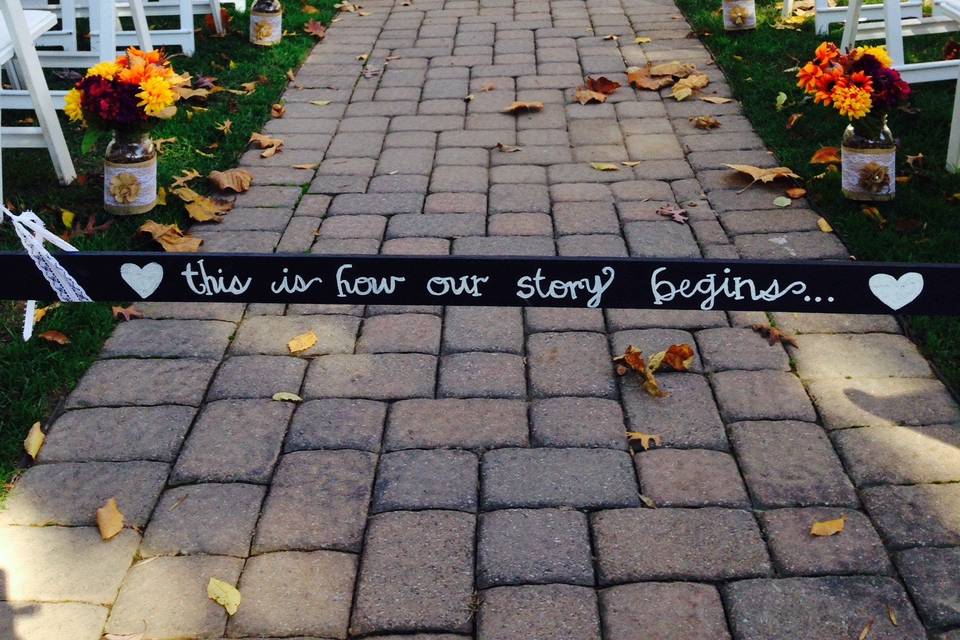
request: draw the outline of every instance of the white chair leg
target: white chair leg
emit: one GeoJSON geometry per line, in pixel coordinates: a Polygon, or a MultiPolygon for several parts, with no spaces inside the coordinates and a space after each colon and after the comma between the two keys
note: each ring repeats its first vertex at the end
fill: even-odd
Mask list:
{"type": "Polygon", "coordinates": [[[947,172],[955,173],[960,172],[960,77],[956,84],[949,138],[946,165],[947,172]]]}
{"type": "Polygon", "coordinates": [[[210,0],[210,6],[213,22],[218,35],[225,35],[225,30],[221,9],[220,0],[210,0]]]}
{"type": "Polygon", "coordinates": [[[789,18],[793,14],[794,2],[793,0],[783,0],[782,14],[781,14],[784,19],[789,18]]]}
{"type": "Polygon", "coordinates": [[[841,44],[841,50],[846,51],[850,50],[855,45],[860,17],[861,6],[863,0],[849,0],[841,44]]]}
{"type": "Polygon", "coordinates": [[[902,18],[900,0],[883,0],[886,37],[885,43],[886,49],[892,60],[894,65],[903,65],[905,61],[904,54],[902,30],[902,18]]]}
{"type": "Polygon", "coordinates": [[[56,171],[61,182],[65,184],[71,183],[77,176],[45,79],[34,44],[31,39],[24,14],[19,0],[0,0],[0,8],[12,40],[14,51],[22,72],[25,85],[32,99],[37,118],[56,171]]]}
{"type": "Polygon", "coordinates": [[[144,51],[152,51],[153,47],[143,3],[143,0],[129,0],[130,9],[136,33],[140,42],[140,49],[144,51]]]}
{"type": "Polygon", "coordinates": [[[182,44],[183,53],[188,56],[192,56],[195,52],[195,41],[193,29],[194,11],[193,4],[193,0],[180,0],[180,29],[186,34],[184,43],[182,44]]]}

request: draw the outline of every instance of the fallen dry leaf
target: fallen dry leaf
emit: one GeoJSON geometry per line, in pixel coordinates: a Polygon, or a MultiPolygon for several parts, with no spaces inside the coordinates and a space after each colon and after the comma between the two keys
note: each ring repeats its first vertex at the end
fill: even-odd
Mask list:
{"type": "Polygon", "coordinates": [[[793,336],[782,331],[778,328],[770,325],[758,324],[754,324],[750,326],[752,330],[758,333],[767,340],[768,344],[772,346],[778,343],[787,344],[799,348],[798,344],[793,336]]]}
{"type": "Polygon", "coordinates": [[[171,186],[172,188],[183,187],[187,185],[191,181],[202,176],[199,172],[194,169],[187,170],[183,170],[181,175],[175,178],[171,186]]]}
{"type": "Polygon", "coordinates": [[[286,113],[286,108],[284,104],[280,103],[276,103],[271,106],[271,117],[275,119],[279,119],[284,117],[286,113]]]}
{"type": "Polygon", "coordinates": [[[259,133],[253,133],[250,139],[250,143],[256,148],[263,149],[263,152],[260,154],[262,158],[267,158],[271,157],[283,149],[284,141],[281,139],[272,137],[259,133]]]}
{"type": "Polygon", "coordinates": [[[208,180],[218,189],[222,191],[230,190],[238,193],[242,193],[248,191],[253,181],[253,177],[251,173],[244,169],[235,168],[225,171],[213,171],[208,176],[208,180]]]}
{"type": "Polygon", "coordinates": [[[650,72],[648,67],[632,69],[628,71],[628,82],[636,88],[641,89],[655,91],[668,87],[674,83],[674,79],[670,76],[653,77],[650,72]]]}
{"type": "Polygon", "coordinates": [[[296,164],[292,165],[292,168],[302,170],[314,170],[319,167],[319,163],[306,163],[302,164],[296,164]]]}
{"type": "Polygon", "coordinates": [[[71,343],[70,338],[60,331],[52,330],[39,333],[38,337],[46,341],[55,343],[61,345],[66,345],[71,343]]]}
{"type": "Polygon", "coordinates": [[[522,149],[521,147],[512,145],[508,145],[498,142],[495,148],[498,151],[504,153],[513,153],[521,151],[522,149]]]}
{"type": "Polygon", "coordinates": [[[141,312],[132,305],[126,307],[120,306],[112,306],[111,308],[112,316],[118,320],[122,318],[125,322],[134,319],[144,318],[143,313],[141,312]]]}
{"type": "Polygon", "coordinates": [[[585,87],[578,87],[575,91],[574,98],[579,104],[584,105],[592,102],[595,103],[605,103],[607,99],[607,95],[602,93],[590,90],[585,87]]]}
{"type": "Polygon", "coordinates": [[[656,212],[658,215],[671,218],[675,223],[684,224],[688,221],[687,211],[674,204],[668,204],[658,208],[656,212]]]}
{"type": "Polygon", "coordinates": [[[165,251],[190,253],[197,252],[202,244],[202,239],[193,237],[183,233],[177,224],[165,225],[149,220],[139,228],[137,232],[149,234],[165,251]]]}
{"type": "Polygon", "coordinates": [[[72,228],[74,220],[76,215],[73,211],[66,209],[61,208],[61,220],[64,226],[68,229],[72,228]]]}
{"type": "Polygon", "coordinates": [[[680,79],[674,84],[671,90],[671,94],[677,101],[681,101],[691,96],[696,91],[706,86],[709,82],[709,77],[704,74],[694,73],[680,79]]]}
{"type": "Polygon", "coordinates": [[[867,640],[872,630],[874,624],[874,620],[872,619],[867,622],[867,623],[858,636],[858,640],[867,640]]]}
{"type": "Polygon", "coordinates": [[[527,112],[538,112],[544,110],[544,103],[537,101],[515,101],[509,105],[509,106],[502,110],[503,113],[516,114],[527,112]]]}
{"type": "Polygon", "coordinates": [[[838,518],[825,521],[817,521],[812,524],[810,531],[811,535],[819,537],[826,537],[835,535],[840,533],[844,530],[847,517],[845,513],[838,518]]]}
{"type": "Polygon", "coordinates": [[[613,171],[618,171],[619,169],[618,165],[611,163],[593,162],[589,164],[594,170],[606,172],[613,171]]]}
{"type": "Polygon", "coordinates": [[[898,626],[898,620],[896,612],[891,605],[887,605],[886,608],[888,617],[890,621],[893,626],[898,626]]]}
{"type": "Polygon", "coordinates": [[[216,578],[210,577],[207,588],[207,594],[209,598],[222,606],[227,612],[231,616],[237,612],[240,605],[242,597],[240,592],[232,585],[216,578]]]}
{"type": "Polygon", "coordinates": [[[841,162],[840,149],[836,147],[822,147],[814,153],[809,162],[811,164],[832,164],[841,162]]]}
{"type": "Polygon", "coordinates": [[[180,198],[185,203],[185,207],[190,217],[199,222],[221,222],[223,215],[231,210],[234,205],[230,201],[214,199],[200,194],[188,188],[173,189],[173,194],[180,198]]]}
{"type": "Polygon", "coordinates": [[[824,218],[820,217],[817,222],[819,229],[824,233],[832,233],[833,229],[829,222],[824,218]]]}
{"type": "Polygon", "coordinates": [[[651,445],[662,446],[662,437],[659,435],[633,431],[629,431],[625,433],[629,441],[638,440],[643,450],[649,450],[651,445]]]}
{"type": "Polygon", "coordinates": [[[724,97],[716,96],[701,96],[700,99],[705,102],[713,104],[727,104],[735,101],[733,99],[724,97]]]}
{"type": "Polygon", "coordinates": [[[684,343],[672,345],[666,350],[651,356],[648,366],[654,372],[661,370],[664,365],[677,372],[687,372],[695,359],[695,354],[691,345],[684,343]]]}
{"type": "Polygon", "coordinates": [[[622,161],[621,163],[623,166],[630,167],[630,168],[638,166],[643,161],[622,161]]]}
{"type": "Polygon", "coordinates": [[[792,129],[796,124],[804,115],[801,113],[792,113],[788,118],[785,127],[788,130],[792,129]]]}
{"type": "Polygon", "coordinates": [[[294,393],[290,392],[277,392],[272,396],[272,400],[277,401],[302,402],[303,398],[294,393]]]}
{"type": "Polygon", "coordinates": [[[807,192],[804,188],[798,187],[793,187],[785,190],[785,194],[792,199],[797,199],[801,198],[805,196],[807,192]]]}
{"type": "Polygon", "coordinates": [[[327,27],[313,18],[311,18],[304,27],[304,31],[308,34],[313,36],[320,40],[325,38],[327,27]]]}
{"type": "Polygon", "coordinates": [[[597,78],[587,77],[586,80],[586,88],[591,91],[606,95],[610,95],[622,86],[619,82],[612,81],[603,76],[597,78]]]}
{"type": "Polygon", "coordinates": [[[103,636],[103,640],[144,640],[144,633],[128,634],[116,634],[108,633],[103,636]]]}
{"type": "Polygon", "coordinates": [[[641,36],[637,36],[634,40],[635,44],[644,44],[652,42],[652,38],[648,37],[641,36]]]}
{"type": "Polygon", "coordinates": [[[29,431],[27,436],[23,442],[24,450],[31,458],[35,460],[45,441],[45,436],[40,421],[34,423],[29,431]]]}
{"type": "Polygon", "coordinates": [[[641,493],[639,496],[641,503],[648,508],[654,509],[657,508],[655,501],[651,498],[641,493]]]}
{"type": "Polygon", "coordinates": [[[121,532],[124,526],[124,515],[119,508],[116,499],[111,497],[104,505],[96,510],[96,521],[102,540],[110,540],[121,532]]]}
{"type": "Polygon", "coordinates": [[[887,220],[877,207],[869,206],[863,206],[860,211],[879,226],[882,230],[887,224],[887,220]]]}
{"type": "Polygon", "coordinates": [[[915,155],[907,155],[906,158],[907,165],[912,169],[916,171],[922,169],[924,166],[925,159],[923,153],[919,153],[915,155]]]}
{"type": "Polygon", "coordinates": [[[700,115],[702,116],[690,116],[689,121],[696,129],[709,130],[717,128],[721,126],[721,122],[714,116],[700,115]]]}
{"type": "Polygon", "coordinates": [[[314,100],[309,102],[311,103],[310,104],[315,106],[322,107],[330,105],[333,102],[330,100],[314,100]]]}
{"type": "Polygon", "coordinates": [[[482,92],[490,92],[496,90],[496,84],[493,82],[486,82],[481,85],[480,90],[482,92]]]}
{"type": "Polygon", "coordinates": [[[642,385],[645,391],[650,395],[654,397],[666,397],[670,394],[661,389],[651,369],[646,363],[641,351],[632,345],[628,345],[626,351],[620,356],[614,358],[614,362],[617,366],[616,370],[618,375],[624,375],[631,370],[635,372],[643,381],[642,385]]]}
{"type": "Polygon", "coordinates": [[[741,193],[757,182],[769,183],[778,178],[789,178],[800,179],[800,176],[794,173],[790,168],[784,167],[764,168],[756,167],[751,165],[733,164],[724,165],[736,171],[749,175],[753,180],[739,192],[741,193]]]}
{"type": "Polygon", "coordinates": [[[318,340],[318,337],[315,332],[311,330],[303,334],[296,336],[289,341],[287,345],[290,353],[296,353],[304,351],[310,348],[316,344],[318,340]]]}
{"type": "Polygon", "coordinates": [[[154,138],[153,140],[155,148],[158,154],[163,154],[165,149],[165,144],[172,144],[177,142],[177,137],[169,137],[167,138],[154,138]]]}
{"type": "Polygon", "coordinates": [[[649,68],[649,72],[651,76],[671,76],[677,78],[685,78],[695,71],[695,65],[688,63],[682,63],[675,61],[654,65],[649,68]]]}
{"type": "Polygon", "coordinates": [[[52,304],[37,308],[34,312],[34,324],[39,323],[47,314],[60,306],[60,302],[56,303],[52,303],[52,304]]]}

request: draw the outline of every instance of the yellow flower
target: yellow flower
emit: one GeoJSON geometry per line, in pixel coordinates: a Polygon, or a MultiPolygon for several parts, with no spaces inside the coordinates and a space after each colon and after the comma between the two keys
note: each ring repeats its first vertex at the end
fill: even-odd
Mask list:
{"type": "Polygon", "coordinates": [[[853,51],[855,59],[858,59],[864,55],[871,55],[879,61],[883,65],[888,67],[892,65],[892,60],[886,50],[885,46],[880,45],[876,46],[859,47],[853,51]]]}
{"type": "Polygon", "coordinates": [[[841,115],[854,119],[858,119],[867,115],[870,111],[872,107],[872,99],[869,92],[861,88],[854,85],[848,86],[837,86],[832,93],[833,106],[838,110],[841,115]]]}
{"type": "Polygon", "coordinates": [[[148,116],[160,116],[164,110],[173,105],[177,99],[177,95],[173,90],[170,83],[166,79],[158,77],[152,77],[144,80],[139,87],[143,90],[135,95],[142,100],[137,105],[145,108],[143,109],[148,116]]]}
{"type": "Polygon", "coordinates": [[[84,121],[83,111],[81,106],[82,92],[75,88],[66,93],[65,100],[65,113],[70,121],[75,122],[80,122],[84,121]]]}
{"type": "Polygon", "coordinates": [[[88,70],[86,75],[87,77],[98,76],[110,81],[120,72],[121,68],[116,62],[102,62],[95,65],[88,70]]]}

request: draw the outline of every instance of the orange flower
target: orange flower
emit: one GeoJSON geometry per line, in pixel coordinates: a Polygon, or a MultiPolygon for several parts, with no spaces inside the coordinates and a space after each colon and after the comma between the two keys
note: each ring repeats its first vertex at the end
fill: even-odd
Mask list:
{"type": "Polygon", "coordinates": [[[823,69],[819,66],[812,62],[808,62],[798,71],[796,76],[798,79],[797,86],[801,88],[806,92],[811,94],[816,91],[819,77],[823,75],[823,69]]]}
{"type": "Polygon", "coordinates": [[[833,100],[833,92],[836,86],[841,83],[843,76],[842,69],[835,68],[825,72],[817,78],[817,83],[816,90],[813,94],[815,103],[830,106],[833,100]]]}
{"type": "Polygon", "coordinates": [[[817,48],[815,52],[815,57],[820,65],[825,65],[834,60],[840,56],[840,51],[836,44],[829,42],[822,42],[817,48]]]}
{"type": "Polygon", "coordinates": [[[135,47],[129,47],[126,53],[129,58],[140,59],[145,63],[150,64],[163,64],[165,60],[163,52],[159,50],[145,52],[135,47]]]}
{"type": "Polygon", "coordinates": [[[844,86],[855,86],[864,90],[872,94],[873,90],[873,86],[872,77],[863,71],[856,71],[848,77],[844,79],[844,86]]]}
{"type": "Polygon", "coordinates": [[[833,96],[834,106],[842,116],[848,117],[851,119],[858,119],[867,115],[870,111],[872,107],[872,99],[870,93],[860,87],[854,86],[837,86],[833,92],[833,96]]]}

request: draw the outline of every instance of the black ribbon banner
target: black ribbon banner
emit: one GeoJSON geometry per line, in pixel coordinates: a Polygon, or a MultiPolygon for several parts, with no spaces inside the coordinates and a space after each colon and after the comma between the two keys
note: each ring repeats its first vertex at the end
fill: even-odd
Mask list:
{"type": "MultiPolygon", "coordinates": [[[[960,315],[960,265],[845,262],[535,257],[455,257],[338,256],[265,254],[90,253],[58,253],[56,258],[95,301],[138,300],[181,302],[269,302],[288,303],[503,306],[786,311],[856,314],[886,313],[960,315]]],[[[57,299],[55,294],[29,257],[21,253],[0,253],[0,271],[8,276],[0,281],[0,299],[57,299]]]]}

